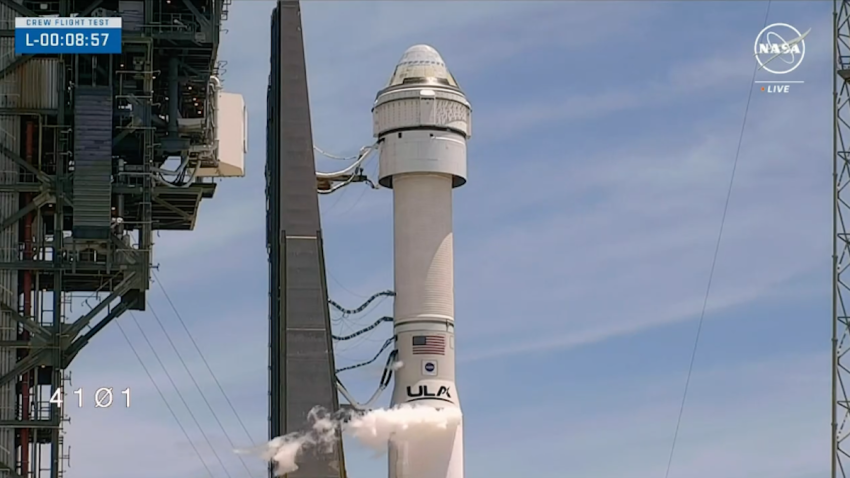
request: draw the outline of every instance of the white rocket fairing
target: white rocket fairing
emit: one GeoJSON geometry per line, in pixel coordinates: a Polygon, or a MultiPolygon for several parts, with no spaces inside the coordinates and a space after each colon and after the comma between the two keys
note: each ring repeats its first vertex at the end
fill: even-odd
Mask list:
{"type": "MultiPolygon", "coordinates": [[[[406,51],[385,88],[378,93],[373,110],[374,134],[378,139],[380,154],[379,184],[394,190],[394,286],[395,290],[394,329],[398,359],[404,365],[396,371],[392,405],[413,403],[436,408],[460,407],[455,373],[452,199],[452,189],[465,184],[467,172],[466,143],[471,134],[471,106],[437,51],[428,45],[416,45],[406,51]]],[[[458,424],[439,437],[424,437],[421,443],[391,443],[389,455],[389,478],[464,478],[462,425],[458,424]]]]}

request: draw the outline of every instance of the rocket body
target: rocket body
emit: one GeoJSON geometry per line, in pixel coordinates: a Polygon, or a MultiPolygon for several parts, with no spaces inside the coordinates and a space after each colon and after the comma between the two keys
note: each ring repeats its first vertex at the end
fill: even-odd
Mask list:
{"type": "MultiPolygon", "coordinates": [[[[373,109],[374,131],[379,143],[380,159],[379,184],[393,189],[394,207],[394,332],[398,357],[403,366],[396,370],[392,405],[408,404],[438,408],[460,407],[455,371],[452,190],[466,182],[466,142],[471,132],[471,108],[439,54],[430,46],[418,45],[407,50],[386,87],[378,95],[373,109]]],[[[459,421],[437,435],[422,437],[420,441],[391,442],[389,452],[389,478],[464,478],[462,425],[459,421]]]]}

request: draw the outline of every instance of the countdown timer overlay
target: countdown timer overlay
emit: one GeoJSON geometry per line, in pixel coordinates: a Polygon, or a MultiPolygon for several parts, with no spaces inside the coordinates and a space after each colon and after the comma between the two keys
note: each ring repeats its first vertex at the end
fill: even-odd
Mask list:
{"type": "Polygon", "coordinates": [[[26,17],[16,18],[15,35],[15,53],[19,55],[54,54],[114,54],[121,53],[122,39],[122,18],[100,18],[26,17]]]}

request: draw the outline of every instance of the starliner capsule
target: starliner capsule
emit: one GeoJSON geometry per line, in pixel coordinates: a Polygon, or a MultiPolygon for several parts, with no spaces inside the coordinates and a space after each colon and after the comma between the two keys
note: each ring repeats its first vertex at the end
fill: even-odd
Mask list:
{"type": "MultiPolygon", "coordinates": [[[[467,141],[471,134],[471,106],[437,50],[427,45],[415,45],[405,52],[385,88],[379,92],[373,108],[374,134],[378,140],[380,155],[379,184],[394,191],[394,329],[398,359],[403,365],[396,371],[392,405],[415,404],[437,408],[461,407],[455,377],[455,335],[453,261],[452,189],[467,183],[467,141]]],[[[458,423],[443,436],[426,443],[390,443],[389,478],[464,478],[462,425],[458,423]]]]}

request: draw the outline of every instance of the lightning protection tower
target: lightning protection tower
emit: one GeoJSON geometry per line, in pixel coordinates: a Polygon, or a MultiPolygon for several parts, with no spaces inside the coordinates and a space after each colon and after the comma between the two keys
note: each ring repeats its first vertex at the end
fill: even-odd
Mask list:
{"type": "MultiPolygon", "coordinates": [[[[317,405],[331,411],[339,409],[329,312],[312,135],[300,6],[298,1],[279,1],[272,15],[271,54],[268,94],[267,152],[266,165],[267,187],[267,242],[270,272],[270,372],[269,435],[273,438],[304,429],[308,412],[317,405]]],[[[291,478],[346,478],[341,438],[331,453],[312,448],[299,458],[299,469],[287,475],[291,478]]]]}
{"type": "Polygon", "coordinates": [[[831,478],[845,478],[850,460],[850,447],[844,441],[850,434],[850,402],[847,388],[850,384],[850,359],[846,356],[850,345],[850,316],[848,312],[850,297],[848,267],[850,263],[850,238],[847,221],[850,221],[850,195],[846,189],[850,182],[850,102],[850,0],[834,0],[834,63],[833,96],[834,103],[833,132],[833,233],[832,316],[832,409],[831,432],[831,478]]]}

